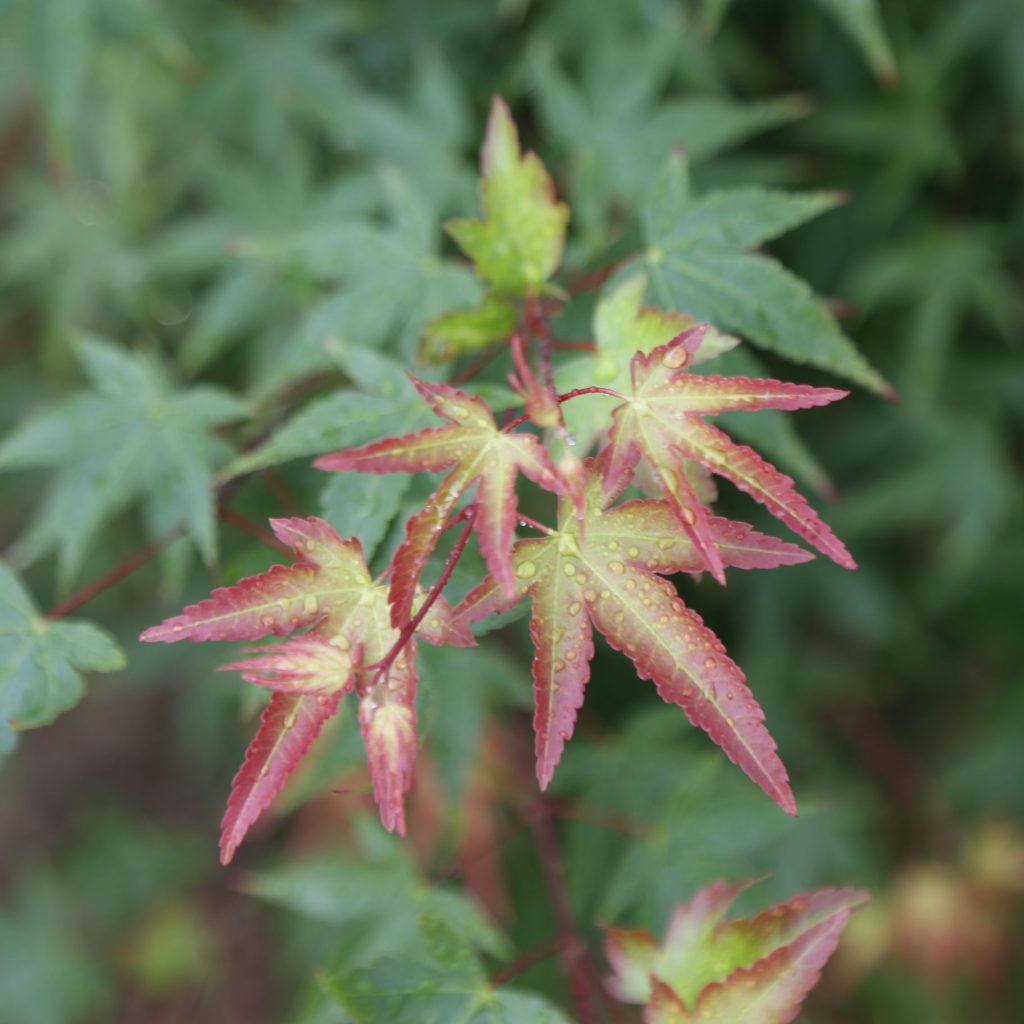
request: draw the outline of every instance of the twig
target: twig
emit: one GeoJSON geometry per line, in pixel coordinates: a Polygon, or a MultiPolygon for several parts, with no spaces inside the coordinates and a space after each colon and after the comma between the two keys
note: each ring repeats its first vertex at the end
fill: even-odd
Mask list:
{"type": "Polygon", "coordinates": [[[586,946],[577,931],[568,897],[565,871],[557,841],[551,810],[545,798],[541,796],[535,803],[530,814],[530,823],[540,861],[545,882],[558,930],[560,958],[567,976],[576,1012],[577,1024],[596,1024],[597,1020],[591,996],[591,989],[586,962],[587,956],[586,946]]]}
{"type": "Polygon", "coordinates": [[[457,517],[465,520],[466,524],[462,532],[456,541],[440,576],[431,589],[417,613],[402,629],[398,638],[383,659],[369,668],[375,668],[378,678],[386,678],[394,661],[411,638],[434,604],[447,584],[468,541],[473,525],[476,506],[470,505],[457,517]]]}
{"type": "Polygon", "coordinates": [[[175,541],[184,535],[185,531],[183,527],[176,527],[154,541],[137,551],[96,581],[84,587],[57,605],[44,616],[49,620],[57,620],[69,614],[123,579],[148,562],[175,541]]]}
{"type": "Polygon", "coordinates": [[[528,526],[549,536],[555,536],[555,531],[534,519],[519,512],[517,515],[519,525],[524,526],[528,526]]]}
{"type": "Polygon", "coordinates": [[[258,540],[265,545],[286,555],[292,555],[292,550],[280,541],[272,534],[263,529],[240,514],[221,506],[218,510],[218,518],[223,522],[244,532],[258,540]]]}
{"type": "Polygon", "coordinates": [[[557,952],[561,953],[563,944],[561,938],[556,938],[530,952],[525,954],[507,966],[491,977],[490,983],[493,988],[498,988],[507,983],[533,966],[541,962],[557,952]]]}

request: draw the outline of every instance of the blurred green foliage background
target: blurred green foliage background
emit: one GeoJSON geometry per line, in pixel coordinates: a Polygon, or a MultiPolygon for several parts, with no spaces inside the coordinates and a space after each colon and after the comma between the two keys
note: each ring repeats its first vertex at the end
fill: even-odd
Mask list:
{"type": "MultiPolygon", "coordinates": [[[[213,586],[267,566],[271,554],[245,531],[271,514],[320,513],[383,557],[403,516],[429,493],[419,479],[325,479],[309,470],[309,455],[417,426],[421,413],[401,377],[428,317],[476,300],[479,287],[439,230],[442,219],[476,211],[475,158],[491,93],[504,95],[573,207],[568,263],[591,270],[635,246],[633,215],[655,162],[682,143],[700,185],[750,183],[848,190],[849,203],[771,247],[833,303],[849,333],[900,394],[893,404],[863,392],[787,426],[761,420],[785,467],[832,501],[825,514],[862,565],[854,575],[826,563],[690,586],[687,593],[746,671],[789,766],[803,814],[791,823],[610,651],[600,650],[586,710],[554,783],[557,826],[573,909],[600,972],[600,922],[660,928],[671,906],[714,878],[767,874],[754,904],[823,883],[863,884],[874,891],[801,1019],[820,1022],[1008,1022],[1024,1017],[1024,587],[1024,291],[1024,3],[1016,0],[898,0],[870,3],[727,0],[236,0],[4,0],[0,5],[0,383],[0,522],[14,576],[3,584],[4,626],[58,604],[154,542],[163,550],[75,613],[92,622],[53,641],[51,690],[20,721],[53,726],[23,735],[0,769],[0,1020],[6,1024],[177,1022],[340,1024],[354,1018],[333,997],[364,964],[431,979],[414,915],[427,910],[459,936],[459,985],[488,975],[570,1006],[551,941],[556,934],[530,825],[528,649],[520,622],[477,651],[426,651],[423,718],[426,741],[406,844],[385,837],[368,809],[355,729],[344,719],[300,779],[226,872],[215,864],[216,823],[256,712],[251,692],[213,670],[226,651],[143,649],[137,632],[213,586]]],[[[766,358],[775,375],[816,382],[825,376],[766,358]]],[[[751,519],[750,502],[723,493],[724,513],[751,519]]],[[[522,1001],[507,1020],[542,1020],[536,1003],[522,1001]]],[[[13,694],[18,670],[5,662],[3,679],[13,694]]]]}

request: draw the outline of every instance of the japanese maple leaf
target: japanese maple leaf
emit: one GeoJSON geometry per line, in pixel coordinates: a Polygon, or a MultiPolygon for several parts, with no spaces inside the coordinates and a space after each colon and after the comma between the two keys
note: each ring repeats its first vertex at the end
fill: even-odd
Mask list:
{"type": "MultiPolygon", "coordinates": [[[[700,727],[788,813],[796,813],[785,770],[740,668],[726,655],[723,645],[659,574],[701,571],[705,560],[681,529],[666,501],[632,501],[607,509],[598,463],[588,459],[584,515],[581,521],[568,498],[560,502],[558,531],[545,538],[519,540],[512,552],[519,592],[510,599],[490,579],[475,587],[454,610],[455,621],[472,623],[510,607],[527,594],[533,603],[530,630],[535,648],[533,664],[537,774],[542,788],[548,784],[582,703],[593,651],[592,626],[632,660],[640,677],[652,679],[662,699],[682,706],[692,723],[700,727]]],[[[746,525],[712,516],[707,526],[722,563],[741,568],[767,568],[804,561],[812,556],[796,546],[756,532],[746,525]]]]}
{"type": "MultiPolygon", "coordinates": [[[[383,675],[376,667],[391,651],[400,634],[390,623],[387,587],[372,580],[357,539],[342,540],[325,521],[312,517],[270,520],[275,535],[295,552],[296,561],[214,591],[210,597],[142,633],[142,641],[254,640],[271,634],[281,636],[309,626],[303,637],[257,650],[258,657],[226,666],[242,671],[244,678],[274,690],[256,736],[235,779],[222,827],[221,857],[227,864],[249,827],[276,796],[348,691],[354,690],[359,697],[359,719],[376,800],[386,828],[404,834],[404,795],[410,784],[416,749],[416,646],[411,637],[383,675]]],[[[465,625],[454,621],[445,599],[438,598],[417,629],[428,642],[467,646],[475,642],[465,625]]]]}
{"type": "Polygon", "coordinates": [[[718,881],[675,909],[662,946],[647,931],[608,929],[605,948],[614,972],[608,988],[621,1000],[646,1004],[645,1021],[651,1024],[790,1024],[829,959],[852,912],[868,901],[867,893],[854,889],[826,889],[803,894],[746,919],[723,920],[734,900],[750,883],[730,885],[718,881]]]}
{"type": "Polygon", "coordinates": [[[500,432],[485,402],[445,384],[432,384],[413,378],[413,382],[437,414],[448,420],[449,424],[326,455],[314,462],[316,467],[331,471],[353,471],[382,473],[451,470],[421,511],[409,518],[404,541],[395,553],[391,578],[392,623],[399,628],[409,620],[415,588],[447,520],[466,491],[476,482],[474,529],[483,555],[500,588],[508,595],[516,593],[510,553],[515,531],[517,503],[515,485],[518,472],[546,488],[561,494],[562,483],[544,447],[533,434],[500,432]]]}
{"type": "Polygon", "coordinates": [[[685,331],[648,354],[637,352],[631,363],[632,392],[624,404],[614,409],[608,458],[605,462],[605,488],[610,492],[620,491],[632,477],[641,457],[647,461],[667,500],[709,571],[724,585],[724,565],[710,529],[710,516],[696,495],[685,473],[684,459],[694,460],[710,471],[724,477],[762,504],[787,526],[840,565],[852,569],[857,567],[846,548],[794,487],[794,482],[748,447],[736,443],[702,417],[730,411],[768,409],[793,410],[826,404],[847,396],[846,391],[751,378],[689,374],[687,370],[706,330],[703,325],[685,331]]]}
{"type": "Polygon", "coordinates": [[[444,227],[462,250],[473,260],[478,274],[500,295],[517,297],[537,294],[557,268],[562,256],[569,213],[568,207],[556,200],[553,182],[536,153],[521,153],[517,129],[507,106],[499,97],[493,98],[481,157],[481,196],[484,212],[484,220],[459,219],[447,222],[444,227]]]}

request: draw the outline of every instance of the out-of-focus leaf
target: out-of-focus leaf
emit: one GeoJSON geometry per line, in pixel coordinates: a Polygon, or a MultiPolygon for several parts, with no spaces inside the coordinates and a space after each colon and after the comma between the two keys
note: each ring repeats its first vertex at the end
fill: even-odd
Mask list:
{"type": "Polygon", "coordinates": [[[478,274],[500,294],[513,297],[538,295],[560,264],[569,214],[568,207],[556,200],[554,184],[537,154],[521,152],[518,131],[505,102],[496,96],[492,103],[486,138],[481,157],[481,196],[484,220],[459,219],[447,222],[446,229],[474,263],[478,274]]]}
{"type": "Polygon", "coordinates": [[[0,757],[11,750],[15,740],[14,730],[30,729],[49,724],[81,699],[83,692],[82,672],[110,672],[124,668],[125,660],[120,648],[109,634],[89,622],[64,620],[52,621],[41,617],[20,582],[11,570],[0,562],[0,757]]]}
{"type": "Polygon", "coordinates": [[[661,306],[683,311],[795,361],[806,362],[845,377],[885,395],[892,390],[843,333],[830,312],[806,284],[769,257],[746,251],[790,230],[836,204],[835,194],[796,194],[740,189],[694,197],[690,194],[686,162],[674,156],[660,169],[647,209],[645,231],[648,248],[643,258],[661,306]]]}
{"type": "Polygon", "coordinates": [[[375,1024],[386,1021],[396,1024],[421,1024],[451,1022],[472,1024],[567,1024],[567,1018],[544,999],[504,988],[495,989],[489,985],[483,967],[467,940],[442,917],[425,913],[419,917],[417,943],[406,955],[385,957],[364,967],[332,975],[327,982],[328,990],[358,1024],[375,1024]]]}
{"type": "Polygon", "coordinates": [[[91,949],[87,948],[83,937],[76,934],[66,900],[53,879],[46,874],[22,877],[12,896],[5,898],[6,907],[0,911],[0,1018],[13,1023],[62,1024],[108,1012],[113,995],[91,949]]]}
{"type": "Polygon", "coordinates": [[[243,417],[246,406],[224,390],[206,385],[185,389],[174,389],[159,363],[92,337],[79,343],[78,356],[93,388],[27,420],[0,445],[0,468],[53,467],[51,487],[37,518],[20,545],[20,556],[27,561],[57,547],[61,579],[66,583],[75,575],[96,532],[124,508],[140,500],[153,507],[153,520],[164,524],[164,530],[184,526],[208,563],[215,559],[217,547],[213,469],[227,452],[213,432],[216,426],[243,417]]]}

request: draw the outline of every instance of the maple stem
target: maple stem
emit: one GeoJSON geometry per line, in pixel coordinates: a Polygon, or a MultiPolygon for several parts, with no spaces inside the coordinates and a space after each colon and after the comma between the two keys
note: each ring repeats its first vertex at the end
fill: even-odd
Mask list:
{"type": "Polygon", "coordinates": [[[292,550],[269,533],[245,517],[222,506],[218,510],[218,517],[221,522],[233,526],[258,540],[265,545],[288,556],[292,555],[292,550]]]}
{"type": "Polygon", "coordinates": [[[601,286],[606,281],[625,263],[627,259],[622,259],[613,262],[593,272],[582,274],[569,284],[568,289],[571,295],[575,296],[601,286]]]}
{"type": "Polygon", "coordinates": [[[593,340],[587,339],[581,339],[579,340],[555,340],[554,345],[555,351],[562,352],[576,351],[591,352],[596,351],[596,344],[593,340]]]}
{"type": "Polygon", "coordinates": [[[176,527],[141,549],[97,580],[81,589],[57,605],[44,616],[47,620],[57,620],[69,614],[123,579],[148,562],[175,541],[184,535],[185,531],[183,527],[176,527]]]}
{"type": "Polygon", "coordinates": [[[561,938],[556,938],[523,955],[491,977],[490,984],[492,988],[498,988],[512,980],[536,964],[541,962],[557,952],[561,952],[563,944],[561,938]]]}
{"type": "Polygon", "coordinates": [[[578,388],[559,395],[558,399],[560,403],[585,395],[598,394],[614,397],[625,402],[625,396],[616,390],[597,386],[590,386],[583,388],[578,388]]]}
{"type": "Polygon", "coordinates": [[[560,959],[568,979],[579,1024],[597,1024],[587,967],[587,949],[577,930],[567,895],[566,875],[557,840],[552,812],[546,798],[540,797],[535,803],[530,814],[530,823],[546,886],[558,929],[560,959]]]}
{"type": "Polygon", "coordinates": [[[449,526],[460,520],[465,520],[465,527],[455,542],[440,576],[431,589],[417,613],[402,629],[398,638],[385,656],[375,667],[378,678],[386,678],[394,661],[407,644],[438,598],[450,579],[455,567],[467,544],[474,522],[475,506],[469,505],[449,526]]]}
{"type": "Polygon", "coordinates": [[[451,378],[451,383],[456,386],[467,382],[475,377],[493,361],[505,348],[505,343],[498,343],[476,357],[451,378]]]}
{"type": "MultiPolygon", "coordinates": [[[[612,389],[594,386],[579,388],[554,396],[560,404],[578,397],[593,394],[600,394],[626,401],[625,396],[619,392],[612,389]]],[[[501,432],[506,433],[514,429],[529,419],[529,414],[522,414],[507,423],[501,428],[501,432]]]]}
{"type": "Polygon", "coordinates": [[[521,513],[518,513],[517,517],[520,525],[531,527],[549,536],[556,536],[556,531],[532,518],[521,513]]]}

